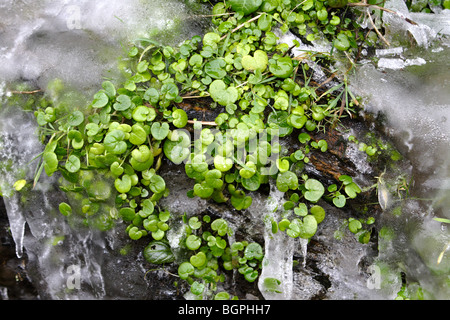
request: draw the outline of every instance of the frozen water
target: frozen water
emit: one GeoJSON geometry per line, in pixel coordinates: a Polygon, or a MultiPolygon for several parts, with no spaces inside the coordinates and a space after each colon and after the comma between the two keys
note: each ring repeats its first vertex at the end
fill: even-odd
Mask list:
{"type": "Polygon", "coordinates": [[[38,87],[45,88],[49,80],[59,78],[68,83],[91,93],[95,92],[102,77],[119,76],[114,72],[121,49],[120,45],[128,46],[138,38],[151,38],[164,44],[173,44],[195,34],[201,29],[201,19],[193,17],[193,13],[185,4],[175,0],[164,0],[150,1],[132,0],[125,2],[118,0],[109,1],[71,0],[52,1],[48,0],[34,2],[5,0],[0,5],[0,34],[2,40],[0,44],[0,70],[3,80],[12,81],[20,79],[37,81],[38,87]]]}
{"type": "Polygon", "coordinates": [[[411,34],[419,46],[428,47],[432,41],[441,35],[450,35],[450,10],[443,10],[438,13],[419,13],[409,12],[404,0],[387,0],[383,6],[394,11],[398,14],[393,14],[387,13],[383,14],[383,21],[388,27],[388,38],[392,37],[396,42],[400,39],[406,39],[409,33],[411,34]],[[412,20],[415,24],[408,22],[405,18],[412,20]]]}
{"type": "Polygon", "coordinates": [[[258,281],[258,286],[265,299],[288,300],[292,299],[293,281],[293,256],[295,248],[295,243],[294,239],[288,236],[283,232],[272,233],[271,224],[272,220],[279,222],[280,218],[280,211],[277,209],[282,207],[282,203],[284,193],[280,192],[272,182],[269,199],[267,199],[265,219],[266,226],[264,232],[264,246],[265,250],[261,274],[258,281]],[[266,279],[276,279],[281,282],[279,286],[279,290],[267,290],[266,279]]]}
{"type": "MultiPolygon", "coordinates": [[[[409,281],[419,283],[427,293],[427,297],[448,299],[450,294],[444,280],[448,273],[447,260],[441,260],[442,266],[436,263],[439,256],[445,248],[449,238],[449,234],[446,224],[435,222],[434,217],[450,218],[448,181],[450,173],[450,128],[448,121],[450,114],[450,77],[448,66],[448,55],[450,51],[445,39],[437,43],[438,32],[448,34],[448,10],[442,11],[439,15],[413,14],[408,15],[404,10],[404,1],[386,1],[387,7],[402,12],[419,25],[413,26],[393,15],[383,15],[384,19],[389,20],[392,35],[397,34],[397,29],[410,31],[419,46],[413,49],[404,45],[403,50],[384,49],[377,51],[378,62],[376,66],[368,63],[358,68],[356,74],[350,81],[353,92],[365,98],[365,110],[371,113],[382,115],[386,129],[401,152],[411,164],[411,174],[414,180],[409,187],[409,192],[416,200],[411,199],[401,202],[393,194],[387,185],[394,185],[399,173],[391,168],[387,169],[384,181],[379,181],[378,195],[380,204],[385,211],[378,223],[390,227],[395,235],[393,239],[379,238],[380,255],[378,259],[382,272],[387,272],[395,283],[395,272],[404,271],[409,281]],[[427,17],[433,17],[435,23],[431,24],[427,17]],[[440,21],[444,16],[447,21],[440,21]]],[[[448,259],[448,252],[444,252],[442,259],[448,259]]]]}

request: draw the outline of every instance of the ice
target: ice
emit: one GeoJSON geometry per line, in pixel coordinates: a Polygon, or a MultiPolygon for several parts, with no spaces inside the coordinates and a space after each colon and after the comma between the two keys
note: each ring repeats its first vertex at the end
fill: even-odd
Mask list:
{"type": "Polygon", "coordinates": [[[385,121],[384,125],[395,145],[410,164],[408,171],[413,180],[408,189],[409,194],[418,200],[408,199],[400,200],[392,188],[402,169],[401,163],[397,168],[387,168],[384,180],[379,180],[378,189],[379,202],[384,210],[383,215],[377,219],[380,226],[387,226],[393,230],[395,237],[389,240],[380,238],[378,264],[389,280],[388,296],[394,297],[399,284],[397,276],[400,271],[407,275],[409,281],[417,283],[427,290],[428,298],[448,298],[450,294],[442,284],[448,271],[448,252],[443,251],[449,239],[449,232],[445,223],[437,224],[433,217],[450,217],[448,194],[448,184],[450,172],[450,128],[447,123],[450,116],[450,76],[448,72],[448,61],[449,47],[445,43],[445,38],[439,43],[433,42],[439,38],[438,32],[447,33],[448,17],[449,11],[445,10],[436,15],[426,14],[409,14],[403,10],[403,1],[388,1],[386,6],[403,14],[419,24],[415,27],[402,19],[393,15],[383,15],[384,19],[389,20],[390,35],[404,34],[400,30],[411,32],[419,47],[404,46],[402,51],[377,51],[378,62],[376,66],[368,63],[357,68],[356,76],[350,79],[352,91],[364,99],[364,107],[367,112],[381,115],[385,121]],[[441,261],[444,265],[437,265],[438,256],[444,252],[441,261]],[[424,18],[435,18],[434,25],[424,18]],[[440,268],[447,268],[446,272],[440,268]]]}
{"type": "Polygon", "coordinates": [[[443,10],[438,13],[419,13],[409,12],[404,0],[389,0],[385,2],[384,7],[394,11],[398,14],[386,13],[383,14],[383,21],[387,27],[388,38],[392,37],[397,42],[399,38],[403,35],[403,40],[410,33],[414,38],[418,45],[427,48],[433,40],[434,40],[440,35],[450,35],[450,10],[443,10]],[[415,23],[409,23],[406,18],[407,18],[415,23]]]}
{"type": "MultiPolygon", "coordinates": [[[[98,91],[104,78],[120,80],[121,76],[117,68],[118,61],[139,38],[150,38],[164,45],[175,45],[182,41],[202,32],[208,19],[199,18],[207,6],[197,6],[191,1],[162,0],[98,1],[83,0],[37,1],[19,1],[5,0],[0,3],[0,189],[5,201],[11,228],[19,257],[26,252],[28,259],[27,270],[42,299],[96,299],[130,297],[142,298],[148,294],[148,284],[142,280],[146,271],[141,265],[142,254],[139,248],[131,250],[130,256],[123,257],[118,253],[129,241],[120,225],[115,231],[103,233],[97,230],[83,229],[70,224],[58,211],[58,203],[68,200],[56,185],[57,173],[50,179],[43,172],[37,186],[23,195],[16,192],[11,186],[19,179],[26,179],[29,184],[33,181],[37,161],[31,161],[44,149],[36,134],[36,123],[32,113],[23,112],[19,104],[6,108],[5,101],[11,96],[12,84],[25,82],[33,89],[46,89],[49,82],[59,79],[66,86],[63,95],[59,97],[77,108],[83,108],[92,98],[92,94],[98,91]],[[124,275],[118,279],[117,274],[124,275]]],[[[182,202],[175,203],[181,210],[182,202]]]]}
{"type": "Polygon", "coordinates": [[[262,270],[258,282],[258,287],[265,299],[270,300],[274,299],[279,300],[290,300],[292,297],[293,283],[293,256],[295,248],[295,243],[294,239],[288,236],[283,232],[272,233],[271,225],[272,219],[278,222],[280,220],[278,208],[282,208],[282,201],[284,193],[280,192],[273,183],[272,185],[269,198],[268,198],[266,207],[267,213],[264,218],[266,226],[264,232],[264,258],[262,264],[262,270]],[[267,279],[276,279],[280,281],[279,290],[274,291],[269,289],[266,283],[267,279]]]}
{"type": "Polygon", "coordinates": [[[125,2],[118,0],[109,1],[71,0],[57,1],[21,2],[6,0],[0,6],[0,17],[2,21],[0,28],[2,40],[0,44],[0,70],[3,80],[12,81],[22,79],[36,81],[38,86],[44,89],[49,81],[58,78],[91,94],[97,90],[102,77],[118,77],[116,70],[117,60],[123,52],[121,46],[125,48],[140,38],[150,38],[164,44],[175,44],[197,33],[202,27],[202,19],[196,18],[187,5],[175,0],[166,1],[162,0],[150,1],[132,0],[125,2]]]}

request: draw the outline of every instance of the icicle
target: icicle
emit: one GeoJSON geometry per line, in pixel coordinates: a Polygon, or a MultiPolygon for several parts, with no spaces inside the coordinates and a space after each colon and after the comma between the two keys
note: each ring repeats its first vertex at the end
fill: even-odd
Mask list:
{"type": "Polygon", "coordinates": [[[309,240],[307,239],[299,238],[301,249],[301,250],[303,257],[303,262],[302,264],[304,269],[306,266],[307,251],[307,247],[309,240]]]}
{"type": "Polygon", "coordinates": [[[4,198],[4,200],[7,211],[8,218],[10,223],[10,227],[11,233],[16,245],[16,254],[18,258],[21,258],[23,254],[23,244],[25,229],[26,220],[23,216],[22,212],[19,207],[17,202],[18,202],[17,196],[14,196],[10,198],[4,198]]]}

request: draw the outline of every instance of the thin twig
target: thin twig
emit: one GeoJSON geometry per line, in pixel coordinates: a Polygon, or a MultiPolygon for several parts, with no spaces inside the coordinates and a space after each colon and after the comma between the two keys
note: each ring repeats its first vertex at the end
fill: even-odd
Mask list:
{"type": "Polygon", "coordinates": [[[39,89],[38,90],[28,91],[9,91],[13,94],[33,94],[38,93],[43,91],[39,89]]]}
{"type": "MultiPolygon", "coordinates": [[[[256,16],[254,18],[250,19],[247,21],[238,26],[230,32],[233,33],[237,31],[243,27],[245,26],[245,24],[252,22],[260,18],[264,13],[263,13],[256,16]]],[[[225,39],[228,35],[228,33],[220,38],[221,41],[225,39]]]]}
{"type": "Polygon", "coordinates": [[[213,121],[206,121],[192,120],[188,120],[188,122],[186,123],[193,124],[199,123],[206,126],[217,126],[217,123],[213,121]]]}
{"type": "Polygon", "coordinates": [[[183,96],[182,99],[192,99],[199,98],[208,97],[211,95],[208,93],[204,94],[206,95],[200,96],[183,96]]]}
{"type": "Polygon", "coordinates": [[[390,46],[390,44],[385,38],[379,31],[377,27],[376,27],[371,15],[368,9],[367,11],[367,15],[368,13],[369,20],[371,24],[375,30],[375,31],[378,35],[383,41],[384,42],[385,42],[387,46],[390,46]]]}

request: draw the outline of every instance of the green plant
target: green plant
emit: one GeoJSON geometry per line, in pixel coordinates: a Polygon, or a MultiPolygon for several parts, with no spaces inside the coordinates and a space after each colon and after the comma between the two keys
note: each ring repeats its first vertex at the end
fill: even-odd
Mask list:
{"type": "MultiPolygon", "coordinates": [[[[230,243],[228,237],[232,232],[227,221],[222,218],[218,218],[212,221],[209,216],[203,216],[202,220],[198,216],[193,216],[188,219],[185,215],[184,219],[186,227],[186,235],[184,239],[184,244],[189,253],[187,260],[181,263],[178,268],[178,276],[190,284],[190,292],[200,299],[214,295],[215,299],[224,298],[229,298],[229,294],[224,292],[219,294],[217,285],[224,280],[224,276],[226,272],[235,269],[244,276],[247,281],[252,282],[256,280],[259,274],[258,270],[261,268],[261,262],[264,256],[262,247],[257,242],[249,243],[245,241],[230,243]]],[[[166,253],[169,248],[163,248],[166,253]]]]}
{"type": "MultiPolygon", "coordinates": [[[[230,0],[216,3],[212,9],[212,29],[204,35],[185,40],[179,47],[164,46],[150,39],[139,39],[129,50],[123,62],[126,80],[121,84],[105,80],[87,108],[70,111],[64,104],[55,105],[41,101],[35,112],[42,140],[46,145],[34,181],[35,185],[44,170],[49,177],[57,173],[62,175],[61,189],[67,193],[68,200],[60,205],[60,212],[71,220],[103,230],[111,229],[117,223],[125,223],[127,233],[132,240],[150,237],[150,243],[143,252],[147,260],[156,264],[173,262],[173,258],[165,238],[170,225],[171,214],[159,207],[159,200],[170,193],[160,172],[164,158],[184,168],[186,175],[196,182],[187,196],[231,204],[238,211],[248,209],[253,202],[251,194],[274,179],[278,190],[290,196],[284,210],[293,210],[294,217],[273,223],[274,232],[282,230],[292,237],[311,238],[325,217],[325,211],[318,203],[323,199],[330,199],[338,207],[343,207],[348,198],[354,198],[362,191],[350,176],[340,175],[341,186],[328,186],[328,196],[322,182],[302,173],[312,147],[326,153],[329,145],[325,140],[314,140],[314,133],[336,123],[346,113],[352,115],[356,99],[348,89],[346,74],[341,75],[343,82],[327,91],[311,82],[312,72],[306,62],[330,64],[334,58],[358,53],[358,46],[366,42],[362,33],[353,32],[359,27],[348,15],[347,1],[301,1],[256,0],[242,1],[230,0]],[[278,26],[283,33],[291,29],[309,42],[321,38],[334,48],[329,52],[304,52],[297,56],[292,55],[292,49],[270,30],[278,26]],[[181,102],[201,98],[219,112],[213,123],[190,119],[181,102]],[[298,136],[301,147],[290,154],[281,147],[282,139],[292,134],[298,136]]],[[[217,273],[220,257],[226,270],[237,268],[248,281],[256,281],[262,258],[262,249],[260,245],[243,241],[229,244],[225,237],[230,231],[224,219],[215,219],[205,231],[200,220],[192,216],[187,223],[186,250],[193,254],[177,268],[179,277],[189,282],[193,295],[200,296],[208,290],[215,291],[217,283],[224,278],[217,273]]],[[[61,83],[55,81],[49,91],[55,94],[61,91],[61,83]]],[[[351,230],[359,230],[358,222],[348,221],[351,230]]],[[[226,298],[228,294],[218,292],[215,298],[226,298]]],[[[368,155],[376,150],[365,148],[368,155]]],[[[301,44],[294,40],[294,48],[301,44]]],[[[338,71],[328,76],[335,78],[338,71]]]]}

